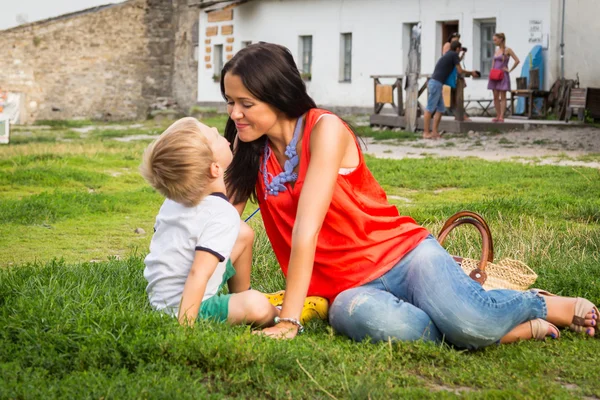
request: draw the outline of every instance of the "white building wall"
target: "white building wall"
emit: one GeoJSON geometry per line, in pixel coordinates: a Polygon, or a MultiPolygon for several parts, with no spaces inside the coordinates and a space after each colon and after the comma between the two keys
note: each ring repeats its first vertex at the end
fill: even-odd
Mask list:
{"type": "MultiPolygon", "coordinates": [[[[373,104],[373,82],[369,75],[404,74],[408,42],[408,23],[422,22],[422,73],[431,73],[441,53],[442,42],[440,21],[458,20],[462,44],[469,48],[464,61],[466,69],[479,69],[479,64],[472,65],[479,57],[474,45],[479,44],[477,20],[495,19],[497,31],[506,33],[507,45],[512,48],[523,61],[533,46],[529,41],[529,23],[531,19],[542,20],[544,37],[550,37],[552,0],[505,0],[501,2],[485,2],[473,0],[255,0],[236,7],[234,11],[234,51],[239,51],[242,41],[263,41],[279,43],[289,48],[299,63],[299,35],[313,35],[313,45],[312,80],[307,83],[309,92],[318,104],[332,106],[357,106],[368,107],[373,104]],[[340,82],[340,34],[350,32],[353,36],[352,83],[340,82]]],[[[222,101],[218,84],[212,81],[212,70],[207,71],[200,62],[198,100],[202,102],[222,101]]],[[[465,98],[491,98],[491,93],[487,89],[487,79],[475,80],[468,79],[465,98]]],[[[205,40],[206,12],[201,12],[200,20],[201,32],[200,44],[205,40]]],[[[513,74],[513,86],[521,71],[519,66],[513,74]]],[[[219,39],[213,39],[213,43],[219,43],[219,39]]]]}
{"type": "MultiPolygon", "coordinates": [[[[565,6],[564,43],[564,73],[566,79],[575,79],[579,73],[581,87],[591,87],[600,88],[600,53],[599,49],[600,31],[600,21],[598,17],[600,13],[600,0],[566,0],[565,6]]],[[[561,67],[560,48],[562,24],[562,6],[563,0],[552,0],[552,26],[555,39],[551,41],[552,46],[549,50],[550,65],[553,81],[560,78],[561,67]]]]}

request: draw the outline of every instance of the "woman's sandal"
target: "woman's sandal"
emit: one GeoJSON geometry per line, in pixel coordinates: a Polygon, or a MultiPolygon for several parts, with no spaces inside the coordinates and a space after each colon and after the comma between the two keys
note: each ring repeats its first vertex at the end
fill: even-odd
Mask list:
{"type": "MultiPolygon", "coordinates": [[[[576,298],[574,314],[569,329],[572,331],[580,333],[585,331],[591,327],[585,325],[585,317],[590,311],[598,317],[596,318],[600,318],[600,314],[598,308],[590,301],[584,298],[580,297],[576,298]]],[[[531,289],[534,293],[546,296],[558,296],[547,291],[539,289],[531,289]]],[[[591,326],[596,329],[598,329],[597,325],[591,326]]],[[[595,334],[595,336],[600,337],[600,334],[595,334]]]]}
{"type": "Polygon", "coordinates": [[[548,328],[551,327],[558,333],[556,335],[553,333],[549,335],[554,339],[560,338],[560,332],[556,326],[542,319],[538,318],[539,319],[530,320],[531,331],[532,335],[532,339],[541,340],[545,340],[548,335],[548,328]]]}
{"type": "MultiPolygon", "coordinates": [[[[575,332],[583,332],[591,327],[585,325],[585,316],[590,312],[594,313],[598,318],[599,314],[598,308],[590,301],[584,298],[577,298],[575,305],[575,310],[571,325],[570,324],[569,329],[575,332]]],[[[592,326],[597,330],[597,324],[592,326]]],[[[596,333],[595,336],[599,336],[597,331],[596,333]]]]}

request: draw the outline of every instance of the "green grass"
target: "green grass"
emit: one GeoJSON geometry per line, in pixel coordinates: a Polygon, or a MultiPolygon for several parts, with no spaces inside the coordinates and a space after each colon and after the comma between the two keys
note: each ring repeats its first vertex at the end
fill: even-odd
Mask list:
{"type": "MultiPolygon", "coordinates": [[[[525,342],[464,353],[449,346],[420,343],[357,344],[335,334],[324,322],[310,322],[307,334],[285,343],[252,336],[248,328],[201,322],[193,329],[183,329],[174,320],[152,311],[148,305],[142,271],[156,213],[163,199],[147,187],[137,170],[147,141],[117,142],[111,131],[131,135],[160,133],[169,123],[143,122],[141,127],[123,129],[103,123],[84,134],[71,130],[87,126],[90,121],[51,123],[52,128],[16,127],[10,145],[0,147],[0,309],[0,398],[454,398],[545,398],[600,397],[600,341],[565,332],[559,341],[525,342]],[[135,234],[135,228],[143,228],[147,234],[135,234]]],[[[436,233],[446,218],[463,208],[479,212],[489,221],[494,237],[496,258],[513,257],[525,262],[540,275],[535,285],[560,294],[582,296],[600,304],[600,170],[590,168],[524,165],[516,162],[488,162],[473,158],[439,158],[388,160],[366,157],[367,163],[400,210],[436,233]]],[[[284,288],[284,281],[262,227],[259,213],[250,223],[257,233],[252,284],[257,290],[272,291],[284,288]]],[[[447,243],[450,253],[477,257],[480,248],[476,231],[465,228],[453,233],[447,243]]],[[[225,120],[221,115],[204,121],[222,130],[225,120]]],[[[246,215],[255,209],[249,204],[246,215]]]]}
{"type": "Polygon", "coordinates": [[[353,126],[354,131],[359,137],[366,138],[371,138],[376,141],[393,140],[400,142],[413,141],[421,139],[422,135],[420,133],[416,133],[404,131],[396,131],[389,129],[374,130],[373,128],[366,126],[353,126]]]}
{"type": "Polygon", "coordinates": [[[576,157],[577,162],[578,161],[591,162],[600,162],[600,153],[590,153],[588,154],[576,157]]]}

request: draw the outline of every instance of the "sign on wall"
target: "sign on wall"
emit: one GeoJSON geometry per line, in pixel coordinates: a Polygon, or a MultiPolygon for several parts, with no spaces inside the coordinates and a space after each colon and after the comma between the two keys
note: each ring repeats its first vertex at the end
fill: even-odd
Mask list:
{"type": "Polygon", "coordinates": [[[529,43],[532,44],[542,44],[543,38],[542,24],[542,20],[530,20],[529,23],[529,43]]]}

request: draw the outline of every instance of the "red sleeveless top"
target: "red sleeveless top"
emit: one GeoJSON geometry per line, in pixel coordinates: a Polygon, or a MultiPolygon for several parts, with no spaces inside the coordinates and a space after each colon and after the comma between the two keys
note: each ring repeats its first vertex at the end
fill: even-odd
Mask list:
{"type": "MultiPolygon", "coordinates": [[[[396,207],[389,204],[385,193],[366,166],[362,153],[359,148],[359,166],[348,175],[338,175],[330,207],[326,214],[318,239],[312,275],[307,295],[323,296],[332,302],[340,292],[369,282],[385,274],[406,254],[428,236],[429,232],[408,216],[400,216],[396,207]]],[[[331,113],[320,109],[311,109],[305,116],[305,124],[302,137],[298,178],[293,188],[286,183],[287,190],[264,198],[265,188],[262,169],[259,174],[256,186],[259,204],[266,232],[282,270],[286,277],[291,252],[292,232],[296,215],[298,202],[310,160],[310,138],[314,126],[321,115],[331,113]]],[[[266,165],[268,171],[273,177],[283,171],[272,151],[266,165]]]]}

